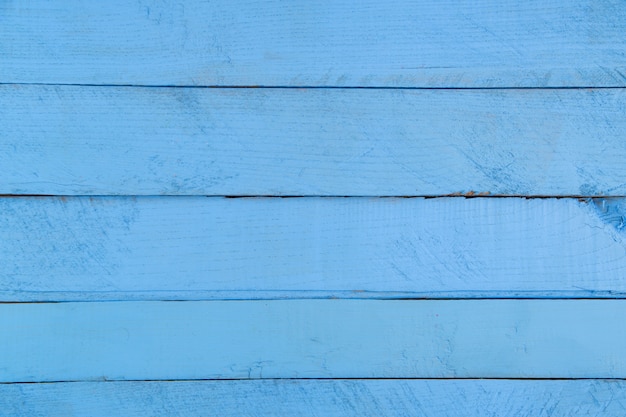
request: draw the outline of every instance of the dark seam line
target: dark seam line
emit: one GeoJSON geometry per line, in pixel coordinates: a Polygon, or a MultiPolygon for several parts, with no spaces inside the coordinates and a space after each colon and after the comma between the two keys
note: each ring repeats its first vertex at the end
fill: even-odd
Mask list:
{"type": "Polygon", "coordinates": [[[577,199],[581,200],[596,199],[613,199],[626,198],[626,195],[544,195],[540,194],[536,195],[464,193],[451,193],[453,194],[429,195],[431,194],[419,195],[305,195],[267,195],[263,194],[239,195],[203,194],[141,194],[137,195],[133,194],[0,194],[0,198],[214,198],[237,199],[247,199],[276,198],[280,199],[299,198],[316,198],[331,199],[335,198],[384,199],[418,199],[457,198],[472,199],[477,198],[488,199],[507,198],[530,199],[577,199]]]}
{"type": "Polygon", "coordinates": [[[278,378],[220,378],[176,379],[125,379],[121,380],[100,378],[96,379],[74,380],[34,381],[30,381],[0,382],[0,385],[25,384],[47,384],[70,383],[122,383],[145,382],[190,382],[235,381],[248,381],[252,382],[261,381],[363,381],[491,381],[501,381],[505,380],[512,381],[608,381],[621,382],[626,380],[626,378],[588,377],[556,378],[546,377],[453,377],[399,377],[395,378],[391,377],[369,377],[357,378],[359,377],[337,378],[323,377],[317,378],[313,377],[309,378],[278,378]]]}
{"type": "Polygon", "coordinates": [[[167,84],[159,85],[127,84],[102,84],[80,83],[41,83],[7,82],[5,83],[0,83],[0,86],[57,86],[64,87],[68,86],[81,87],[114,87],[137,88],[168,88],[191,89],[331,89],[354,90],[577,90],[582,89],[586,90],[593,89],[625,89],[626,85],[602,86],[556,86],[534,87],[525,86],[515,87],[424,87],[398,86],[335,86],[313,85],[289,86],[291,85],[175,85],[167,84]]]}
{"type": "MultiPolygon", "coordinates": [[[[611,296],[604,295],[595,297],[585,296],[577,297],[573,296],[565,297],[550,296],[546,297],[533,297],[529,296],[515,297],[500,296],[494,297],[483,296],[479,297],[399,297],[341,297],[329,295],[328,297],[308,297],[304,296],[296,297],[290,297],[286,296],[280,297],[244,298],[218,298],[196,299],[136,299],[126,300],[122,299],[66,300],[36,301],[0,301],[0,305],[14,305],[18,304],[22,305],[35,304],[62,304],[117,303],[194,303],[231,302],[235,303],[242,302],[265,302],[270,301],[274,302],[293,301],[325,301],[329,302],[346,301],[361,301],[365,303],[369,301],[384,301],[395,302],[410,301],[431,302],[448,301],[452,302],[459,301],[471,301],[475,302],[502,301],[580,301],[609,300],[626,301],[626,294],[611,296]]],[[[91,294],[88,290],[84,294],[91,294]]]]}

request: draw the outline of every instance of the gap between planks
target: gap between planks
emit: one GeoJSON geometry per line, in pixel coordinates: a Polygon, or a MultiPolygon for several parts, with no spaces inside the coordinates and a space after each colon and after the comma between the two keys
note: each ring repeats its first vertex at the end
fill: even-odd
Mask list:
{"type": "Polygon", "coordinates": [[[23,385],[90,383],[94,382],[115,384],[122,383],[150,382],[173,383],[187,382],[238,381],[254,383],[260,381],[338,381],[442,381],[593,381],[616,382],[626,381],[626,378],[587,378],[583,377],[561,378],[544,378],[536,377],[518,378],[496,377],[483,378],[463,377],[436,377],[414,378],[399,377],[395,378],[383,377],[338,378],[270,378],[266,377],[253,379],[247,378],[218,378],[196,379],[127,379],[121,380],[95,379],[41,381],[22,381],[0,382],[0,386],[5,385],[14,385],[18,384],[23,385]]]}
{"type": "Polygon", "coordinates": [[[187,195],[165,194],[143,194],[139,195],[121,194],[74,195],[72,194],[0,194],[0,198],[119,198],[131,197],[134,198],[187,197],[225,198],[228,199],[250,199],[273,198],[281,199],[302,198],[319,198],[323,199],[344,198],[354,198],[371,199],[375,198],[388,199],[426,199],[449,198],[461,198],[470,199],[477,198],[494,199],[498,198],[507,199],[576,199],[582,202],[595,199],[619,199],[626,198],[626,195],[535,195],[491,194],[487,192],[475,192],[472,191],[464,193],[457,193],[437,195],[380,195],[376,196],[364,195],[266,195],[262,194],[256,195],[217,195],[207,194],[187,195]]]}
{"type": "Polygon", "coordinates": [[[387,86],[359,86],[305,85],[294,86],[284,85],[186,85],[164,84],[122,84],[106,83],[102,84],[86,83],[54,83],[0,82],[0,86],[38,86],[61,87],[100,87],[123,88],[151,88],[196,89],[274,89],[278,90],[287,89],[323,89],[346,90],[591,90],[609,90],[613,89],[618,90],[625,89],[626,87],[618,85],[600,86],[586,85],[588,86],[541,86],[533,87],[529,86],[471,87],[415,87],[403,86],[399,87],[387,86]]]}
{"type": "MultiPolygon", "coordinates": [[[[524,294],[518,296],[514,295],[502,296],[491,296],[482,292],[475,296],[443,296],[431,295],[417,296],[397,295],[393,294],[388,295],[383,292],[365,291],[351,291],[347,294],[320,295],[315,290],[311,296],[304,295],[305,291],[301,291],[296,295],[285,296],[286,291],[275,291],[276,295],[263,294],[257,297],[252,298],[249,291],[240,291],[248,295],[239,297],[229,294],[224,296],[216,295],[195,297],[173,296],[159,298],[159,297],[144,296],[135,292],[123,292],[115,293],[119,298],[111,297],[111,292],[103,292],[103,299],[96,298],[65,298],[60,300],[48,300],[4,301],[0,299],[0,305],[15,304],[34,304],[95,303],[158,302],[173,302],[177,303],[192,302],[231,302],[252,301],[259,302],[272,301],[339,300],[386,301],[485,301],[508,300],[513,301],[536,300],[558,300],[563,301],[590,300],[624,300],[626,293],[620,292],[598,291],[598,295],[591,296],[561,295],[535,296],[524,294]],[[371,293],[368,295],[358,296],[358,294],[371,293]]],[[[93,297],[99,292],[95,291],[76,291],[75,294],[85,294],[89,297],[93,297]]],[[[55,293],[45,295],[54,297],[55,293]]],[[[61,292],[66,297],[68,292],[61,292]]]]}

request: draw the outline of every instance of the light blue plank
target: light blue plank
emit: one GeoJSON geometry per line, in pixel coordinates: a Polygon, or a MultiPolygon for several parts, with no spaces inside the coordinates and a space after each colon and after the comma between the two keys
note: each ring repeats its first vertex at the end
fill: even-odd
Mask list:
{"type": "Polygon", "coordinates": [[[126,380],[304,378],[626,378],[626,300],[301,300],[247,301],[139,302],[0,304],[0,382],[74,381],[79,380],[126,380]]]}
{"type": "Polygon", "coordinates": [[[287,89],[185,89],[0,86],[0,167],[0,194],[97,194],[310,195],[437,195],[457,193],[482,193],[520,195],[626,195],[626,96],[623,90],[548,90],[414,91],[287,89]]]}
{"type": "Polygon", "coordinates": [[[12,301],[37,300],[99,300],[355,297],[359,298],[430,297],[622,297],[626,292],[626,247],[624,221],[626,206],[623,199],[582,201],[574,199],[464,198],[415,199],[379,198],[266,198],[172,197],[32,198],[0,198],[0,252],[4,263],[0,275],[0,299],[12,301]]]}
{"type": "Polygon", "coordinates": [[[547,417],[582,416],[622,417],[626,410],[626,382],[618,380],[544,380],[540,381],[510,380],[251,380],[234,381],[152,382],[104,382],[0,385],[0,416],[13,417],[44,417],[71,416],[75,417],[148,416],[187,417],[203,415],[247,417],[273,416],[282,417],[338,417],[342,416],[377,417],[417,416],[422,417],[480,417],[487,416],[510,417],[547,417]]]}
{"type": "Polygon", "coordinates": [[[3,1],[0,6],[0,82],[179,85],[398,86],[452,87],[625,86],[626,16],[622,1],[518,1],[514,0],[450,1],[371,0],[331,1],[253,1],[149,0],[130,2],[125,0],[93,1],[65,0],[52,3],[44,0],[3,1]]]}

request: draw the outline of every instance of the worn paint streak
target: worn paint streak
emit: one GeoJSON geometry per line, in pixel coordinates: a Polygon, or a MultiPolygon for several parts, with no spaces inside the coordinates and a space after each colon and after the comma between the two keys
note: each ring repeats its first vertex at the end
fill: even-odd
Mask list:
{"type": "Polygon", "coordinates": [[[602,221],[611,226],[618,232],[622,233],[626,232],[625,228],[626,226],[626,199],[622,198],[615,198],[606,197],[602,198],[594,198],[592,199],[595,209],[602,221]]]}

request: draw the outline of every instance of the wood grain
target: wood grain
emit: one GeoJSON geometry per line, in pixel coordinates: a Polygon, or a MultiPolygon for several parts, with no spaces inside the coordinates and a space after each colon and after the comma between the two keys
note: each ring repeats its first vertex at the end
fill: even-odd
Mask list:
{"type": "Polygon", "coordinates": [[[428,90],[224,89],[132,88],[17,86],[0,86],[0,167],[0,194],[120,195],[433,195],[487,193],[513,195],[626,195],[626,117],[626,96],[623,90],[428,90]]]}
{"type": "Polygon", "coordinates": [[[621,416],[626,410],[626,384],[619,380],[571,380],[565,381],[479,380],[240,380],[235,381],[135,382],[100,382],[33,384],[0,384],[0,416],[13,417],[43,417],[72,416],[77,417],[146,416],[189,417],[193,416],[282,417],[341,417],[345,416],[374,417],[418,416],[423,417],[476,417],[489,416],[510,417],[621,416]]]}
{"type": "Polygon", "coordinates": [[[623,4],[619,1],[552,1],[427,1],[391,0],[383,2],[371,0],[335,1],[202,1],[144,0],[135,2],[112,0],[104,2],[25,0],[0,4],[0,83],[61,83],[159,85],[367,86],[402,87],[498,87],[625,86],[626,22],[623,4]]]}
{"type": "Polygon", "coordinates": [[[255,198],[157,197],[45,198],[0,198],[0,252],[5,260],[0,277],[0,300],[11,301],[219,299],[275,298],[518,297],[622,297],[626,292],[626,247],[624,223],[626,205],[623,199],[600,199],[584,201],[573,199],[465,198],[412,199],[390,198],[255,198]]]}
{"type": "Polygon", "coordinates": [[[293,378],[626,378],[626,320],[626,300],[291,300],[257,301],[239,301],[42,303],[0,304],[0,382],[19,382],[106,380],[155,380],[293,378]]]}
{"type": "Polygon", "coordinates": [[[524,416],[623,415],[626,408],[626,299],[626,176],[626,63],[626,13],[621,1],[550,2],[354,1],[347,2],[154,0],[98,2],[27,0],[0,4],[0,280],[0,416],[119,415],[315,415],[524,416]],[[384,196],[444,196],[561,196],[565,199],[479,198],[388,198],[384,196]],[[224,198],[220,196],[302,196],[306,198],[224,198]]]}

